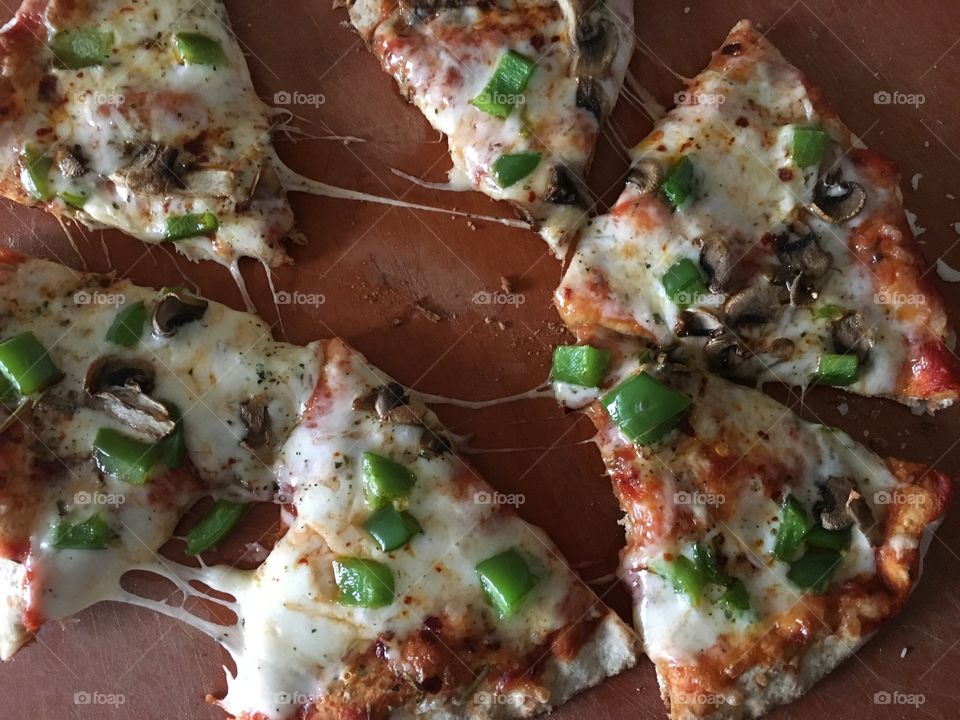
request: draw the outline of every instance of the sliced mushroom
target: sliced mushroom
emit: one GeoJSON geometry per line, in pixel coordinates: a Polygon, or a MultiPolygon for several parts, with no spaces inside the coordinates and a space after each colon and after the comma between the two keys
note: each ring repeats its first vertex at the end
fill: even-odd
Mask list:
{"type": "Polygon", "coordinates": [[[560,165],[556,165],[552,169],[544,198],[546,202],[561,205],[582,205],[583,203],[575,178],[566,168],[560,165]]]}
{"type": "Polygon", "coordinates": [[[728,299],[724,307],[726,321],[728,325],[735,327],[747,325],[761,325],[772,321],[778,313],[781,302],[781,290],[762,278],[761,281],[740,291],[728,299]]]}
{"type": "Polygon", "coordinates": [[[733,255],[724,237],[719,233],[711,233],[698,239],[701,250],[700,255],[700,264],[710,279],[710,288],[712,292],[722,292],[729,288],[733,273],[735,262],[733,255]]]}
{"type": "Polygon", "coordinates": [[[145,361],[108,355],[97,359],[88,369],[84,379],[84,390],[90,397],[92,406],[105,412],[120,422],[140,433],[158,440],[175,430],[175,422],[166,406],[148,395],[153,390],[155,374],[152,366],[145,361]]]}
{"type": "Polygon", "coordinates": [[[111,175],[112,180],[120,182],[135,191],[158,194],[167,193],[171,188],[183,188],[176,163],[178,155],[178,150],[160,143],[150,142],[140,148],[131,164],[111,175]]]}
{"type": "Polygon", "coordinates": [[[866,537],[872,546],[877,547],[882,543],[879,528],[868,505],[851,478],[839,476],[831,476],[823,487],[821,494],[822,507],[819,514],[821,525],[828,530],[841,530],[856,524],[866,537]]]}
{"type": "Polygon", "coordinates": [[[423,21],[428,19],[443,10],[469,6],[481,4],[480,0],[400,0],[400,8],[405,17],[410,21],[423,21]]]}
{"type": "Polygon", "coordinates": [[[723,325],[719,318],[708,312],[696,309],[688,309],[680,312],[674,327],[674,334],[678,337],[692,336],[697,337],[711,337],[723,333],[723,325]]]}
{"type": "Polygon", "coordinates": [[[806,207],[809,212],[824,221],[833,224],[841,224],[848,221],[860,213],[866,202],[867,196],[863,187],[855,182],[843,180],[839,170],[834,170],[818,181],[814,193],[814,202],[806,207]]]}
{"type": "Polygon", "coordinates": [[[591,77],[577,77],[576,106],[587,110],[594,115],[598,122],[602,122],[608,113],[609,109],[606,100],[605,93],[600,82],[591,77]]]}
{"type": "Polygon", "coordinates": [[[778,361],[785,361],[790,359],[794,354],[796,346],[794,341],[788,338],[780,337],[773,340],[770,345],[769,351],[778,361]]]}
{"type": "Polygon", "coordinates": [[[152,317],[153,331],[158,337],[169,337],[175,334],[178,327],[203,317],[208,307],[208,301],[176,290],[171,290],[166,293],[159,303],[155,306],[152,317]]]}
{"type": "Polygon", "coordinates": [[[384,415],[381,419],[385,422],[401,425],[423,425],[427,410],[425,407],[416,405],[401,405],[393,408],[384,415]]]}
{"type": "Polygon", "coordinates": [[[601,13],[587,13],[579,18],[576,25],[576,43],[574,72],[577,77],[586,76],[599,77],[608,70],[616,55],[619,45],[619,38],[613,23],[601,13]]]}
{"type": "Polygon", "coordinates": [[[708,341],[704,349],[705,357],[709,366],[719,374],[729,377],[747,377],[752,374],[753,366],[753,355],[747,347],[731,334],[724,334],[708,341]]]}
{"type": "Polygon", "coordinates": [[[421,455],[438,455],[443,453],[450,452],[453,448],[453,442],[446,434],[438,434],[427,428],[423,435],[422,442],[421,455]]]}
{"type": "Polygon", "coordinates": [[[802,274],[806,279],[817,279],[823,276],[830,268],[832,261],[832,256],[821,248],[814,233],[809,231],[799,235],[794,235],[787,233],[779,236],[775,242],[775,250],[780,261],[788,272],[794,277],[798,274],[802,274]]]}
{"type": "Polygon", "coordinates": [[[636,188],[639,193],[644,194],[654,193],[660,186],[663,176],[663,172],[659,164],[655,160],[649,159],[641,159],[630,168],[625,181],[636,188]]]}
{"type": "Polygon", "coordinates": [[[273,440],[271,419],[269,414],[268,401],[264,395],[258,395],[250,398],[241,403],[239,409],[240,418],[246,430],[246,434],[240,442],[241,447],[249,451],[265,462],[272,460],[273,450],[273,440]]]}
{"type": "Polygon", "coordinates": [[[398,383],[394,382],[390,382],[378,388],[375,394],[374,408],[378,416],[381,420],[385,420],[390,412],[398,407],[406,406],[409,402],[409,398],[404,387],[398,383]]]}
{"type": "Polygon", "coordinates": [[[210,168],[193,170],[183,177],[184,194],[192,196],[215,197],[226,197],[238,199],[238,180],[237,173],[231,170],[210,168]]]}
{"type": "Polygon", "coordinates": [[[66,178],[74,179],[83,176],[87,171],[86,163],[79,146],[75,144],[71,149],[61,148],[57,151],[56,160],[59,171],[66,178]]]}
{"type": "Polygon", "coordinates": [[[856,354],[861,362],[865,361],[873,344],[873,340],[861,314],[854,312],[849,312],[832,324],[832,338],[835,351],[844,354],[851,353],[856,354]]]}

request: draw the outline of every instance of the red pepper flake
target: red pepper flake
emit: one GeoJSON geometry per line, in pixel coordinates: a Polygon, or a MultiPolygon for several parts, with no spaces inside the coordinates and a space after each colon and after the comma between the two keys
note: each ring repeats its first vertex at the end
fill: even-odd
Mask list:
{"type": "Polygon", "coordinates": [[[792,168],[783,167],[778,170],[778,176],[782,182],[788,182],[793,179],[794,175],[792,168]]]}
{"type": "Polygon", "coordinates": [[[528,192],[528,202],[532,203],[536,201],[536,193],[532,190],[528,192]]]}

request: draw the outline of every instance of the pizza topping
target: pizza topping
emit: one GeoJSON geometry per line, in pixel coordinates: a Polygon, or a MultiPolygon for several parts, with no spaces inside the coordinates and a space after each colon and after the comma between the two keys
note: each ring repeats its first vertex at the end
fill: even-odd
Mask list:
{"type": "Polygon", "coordinates": [[[764,279],[760,281],[744,289],[729,297],[724,306],[724,311],[727,324],[733,327],[738,327],[750,325],[761,325],[772,321],[780,310],[781,290],[764,279]]]}
{"type": "Polygon", "coordinates": [[[721,320],[712,313],[697,309],[686,309],[680,312],[674,325],[674,334],[678,337],[711,337],[721,334],[724,330],[721,320]]]}
{"type": "Polygon", "coordinates": [[[835,531],[847,529],[855,523],[873,547],[879,546],[882,540],[879,526],[875,520],[872,511],[852,479],[845,476],[832,476],[822,488],[821,499],[823,507],[820,513],[820,521],[824,529],[835,531]]]}
{"type": "Polygon", "coordinates": [[[88,67],[101,65],[107,61],[113,48],[115,39],[112,31],[89,27],[58,31],[50,42],[49,47],[54,56],[54,62],[58,67],[70,69],[80,69],[88,67]]]}
{"type": "Polygon", "coordinates": [[[524,558],[516,549],[510,549],[476,564],[476,572],[482,587],[488,599],[503,620],[512,616],[519,610],[523,600],[536,585],[537,581],[524,558]]]}
{"type": "Polygon", "coordinates": [[[147,312],[144,302],[138,301],[122,308],[117,314],[105,336],[106,341],[125,347],[134,347],[139,343],[147,317],[147,312]]]}
{"type": "Polygon", "coordinates": [[[181,410],[175,403],[168,401],[164,403],[170,416],[174,422],[174,430],[155,444],[155,455],[157,462],[173,469],[180,467],[186,454],[186,445],[185,432],[181,410]]]}
{"type": "Polygon", "coordinates": [[[873,344],[872,339],[861,314],[856,312],[848,312],[832,324],[832,338],[835,350],[842,354],[854,354],[861,362],[865,361],[873,344]]]}
{"type": "Polygon", "coordinates": [[[158,142],[149,142],[139,149],[131,163],[113,173],[110,177],[114,182],[124,185],[132,191],[156,194],[167,194],[171,189],[184,187],[180,175],[183,169],[177,165],[178,149],[158,142]]]}
{"type": "Polygon", "coordinates": [[[793,131],[791,149],[791,155],[794,162],[797,166],[802,168],[818,166],[832,140],[828,132],[820,127],[795,127],[793,131]]]}
{"type": "Polygon", "coordinates": [[[857,380],[859,373],[859,361],[856,355],[826,353],[821,355],[815,372],[815,379],[822,384],[836,386],[850,385],[857,380]]]}
{"type": "Polygon", "coordinates": [[[246,429],[246,433],[240,442],[241,446],[258,456],[265,462],[269,461],[268,453],[263,451],[271,449],[272,443],[272,427],[269,412],[269,402],[264,395],[258,395],[244,401],[240,405],[240,418],[243,425],[246,429]]]}
{"type": "Polygon", "coordinates": [[[151,365],[143,361],[112,356],[103,356],[94,362],[88,370],[84,380],[84,389],[94,401],[94,406],[131,428],[154,439],[159,439],[173,432],[175,423],[167,407],[149,396],[154,384],[154,371],[151,365]]]}
{"type": "Polygon", "coordinates": [[[591,12],[583,15],[577,21],[575,35],[576,39],[575,48],[574,71],[577,76],[597,77],[606,73],[617,54],[619,46],[619,36],[604,12],[591,12]]]}
{"type": "Polygon", "coordinates": [[[705,295],[708,290],[697,264],[688,258],[684,258],[670,267],[662,278],[662,285],[668,297],[676,304],[682,308],[697,303],[700,296],[705,295]]]}
{"type": "Polygon", "coordinates": [[[364,452],[361,461],[362,475],[367,504],[372,508],[378,509],[394,500],[408,498],[416,482],[416,475],[409,469],[398,463],[383,456],[370,452],[364,452]]]}
{"type": "Polygon", "coordinates": [[[832,549],[811,548],[806,551],[802,557],[791,564],[787,574],[788,579],[799,587],[817,594],[823,594],[842,561],[842,555],[839,551],[832,549]]]}
{"type": "Polygon", "coordinates": [[[56,155],[56,160],[57,166],[61,174],[66,178],[71,179],[75,179],[82,176],[87,172],[88,168],[79,146],[75,145],[72,149],[64,148],[58,148],[56,155]]]}
{"type": "Polygon", "coordinates": [[[660,563],[657,567],[657,572],[671,581],[675,591],[688,597],[693,605],[699,605],[702,600],[707,587],[710,581],[704,572],[695,562],[685,555],[678,555],[673,561],[660,563]]]}
{"type": "Polygon", "coordinates": [[[0,342],[0,372],[13,386],[21,396],[29,396],[43,390],[61,379],[62,374],[54,363],[46,349],[32,332],[27,331],[6,339],[0,342]]]}
{"type": "Polygon", "coordinates": [[[48,201],[54,196],[50,181],[50,171],[52,167],[52,160],[45,152],[34,145],[27,144],[20,156],[21,168],[21,181],[24,187],[31,196],[37,200],[44,202],[48,201]]]}
{"type": "Polygon", "coordinates": [[[775,248],[778,258],[787,272],[794,278],[799,274],[805,279],[819,279],[831,268],[832,256],[821,248],[814,233],[805,228],[801,228],[802,234],[796,235],[787,232],[777,237],[775,241],[775,248]]]}
{"type": "Polygon", "coordinates": [[[174,45],[179,58],[183,62],[188,64],[210,66],[216,67],[226,65],[227,59],[221,44],[213,38],[200,33],[190,32],[179,32],[174,34],[174,45]]]}
{"type": "Polygon", "coordinates": [[[570,172],[564,167],[556,164],[551,170],[544,196],[544,201],[555,204],[564,205],[582,205],[582,199],[576,181],[570,172]]]}
{"type": "Polygon", "coordinates": [[[149,478],[152,470],[156,464],[156,445],[133,438],[112,428],[104,427],[98,430],[94,443],[93,458],[101,472],[120,481],[135,485],[143,485],[149,478]]]}
{"type": "Polygon", "coordinates": [[[517,52],[510,50],[501,56],[492,76],[482,93],[469,102],[482,111],[500,118],[508,117],[516,105],[522,104],[522,95],[536,66],[534,62],[517,52]]]}
{"type": "Polygon", "coordinates": [[[153,333],[159,337],[170,337],[174,335],[178,327],[202,318],[206,312],[208,305],[207,301],[178,289],[172,289],[166,291],[159,303],[155,306],[152,317],[153,333]]]}
{"type": "Polygon", "coordinates": [[[721,292],[728,288],[733,278],[736,262],[728,244],[721,233],[711,233],[698,239],[701,250],[700,259],[700,264],[706,273],[710,281],[710,289],[714,292],[721,292]]]}
{"type": "Polygon", "coordinates": [[[826,528],[821,525],[813,525],[806,533],[804,540],[808,546],[825,549],[844,550],[850,546],[852,539],[852,535],[851,526],[841,529],[832,530],[826,528]]]}
{"type": "Polygon", "coordinates": [[[684,155],[666,173],[661,188],[661,192],[674,210],[679,210],[692,200],[694,192],[694,166],[689,156],[684,155]]]}
{"type": "Polygon", "coordinates": [[[193,555],[198,555],[214,547],[226,538],[243,517],[249,508],[248,504],[238,503],[219,498],[215,503],[211,511],[200,520],[189,532],[186,539],[186,553],[193,555]]]}
{"type": "Polygon", "coordinates": [[[502,188],[510,187],[531,174],[540,162],[542,154],[538,152],[522,152],[502,155],[494,162],[492,167],[497,184],[502,188]]]}
{"type": "Polygon", "coordinates": [[[551,372],[551,379],[562,382],[584,387],[597,387],[601,382],[605,374],[611,355],[609,351],[595,348],[588,345],[578,345],[574,346],[558,346],[554,351],[551,372]]]}
{"type": "Polygon", "coordinates": [[[344,557],[333,562],[334,578],[339,591],[338,602],[343,605],[368,608],[376,608],[388,605],[394,601],[395,591],[393,572],[384,564],[373,560],[354,557],[344,557]]]}
{"type": "Polygon", "coordinates": [[[774,556],[779,560],[789,562],[794,558],[802,543],[809,527],[809,521],[805,510],[798,500],[792,495],[787,495],[781,503],[779,526],[773,551],[774,556]]]}
{"type": "Polygon", "coordinates": [[[390,421],[391,417],[398,408],[409,405],[409,397],[404,387],[398,383],[391,382],[381,386],[376,390],[374,400],[374,409],[378,417],[382,421],[390,421]]]}
{"type": "Polygon", "coordinates": [[[189,213],[181,215],[175,215],[168,218],[166,222],[165,240],[176,241],[211,234],[219,228],[219,220],[214,213],[208,211],[201,213],[189,213]]]}
{"type": "Polygon", "coordinates": [[[603,120],[609,110],[602,85],[595,79],[591,77],[577,77],[576,106],[588,110],[599,122],[603,120]]]}
{"type": "Polygon", "coordinates": [[[420,524],[409,512],[397,510],[393,503],[388,503],[373,513],[364,523],[363,527],[373,538],[383,552],[389,552],[405,545],[417,534],[422,531],[420,524]]]}
{"type": "Polygon", "coordinates": [[[647,159],[641,159],[632,165],[626,177],[626,183],[632,186],[639,194],[649,194],[654,192],[660,187],[663,176],[663,172],[659,164],[655,160],[647,159]]]}
{"type": "Polygon", "coordinates": [[[109,524],[100,513],[95,513],[85,520],[73,522],[61,519],[55,526],[52,535],[52,544],[56,549],[89,550],[105,549],[108,545],[117,535],[109,524]]]}
{"type": "Polygon", "coordinates": [[[601,403],[605,408],[613,421],[629,439],[644,445],[655,443],[675,428],[682,416],[692,405],[692,398],[661,383],[646,372],[642,372],[622,382],[601,398],[601,403]]]}
{"type": "Polygon", "coordinates": [[[724,376],[738,378],[746,378],[752,374],[754,367],[753,361],[755,357],[746,345],[731,333],[724,332],[718,336],[710,339],[704,347],[704,356],[709,367],[724,376]]]}
{"type": "Polygon", "coordinates": [[[807,206],[807,210],[823,221],[833,224],[843,224],[858,215],[865,205],[867,197],[866,192],[859,183],[843,180],[839,168],[830,172],[817,182],[815,187],[814,196],[814,202],[807,206]]]}

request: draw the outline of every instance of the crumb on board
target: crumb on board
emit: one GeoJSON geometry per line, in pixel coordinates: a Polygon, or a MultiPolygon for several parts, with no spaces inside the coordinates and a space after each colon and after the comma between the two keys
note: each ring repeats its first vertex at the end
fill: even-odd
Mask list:
{"type": "Polygon", "coordinates": [[[903,647],[900,653],[900,657],[901,659],[905,658],[908,652],[908,648],[907,647],[903,647]]]}
{"type": "Polygon", "coordinates": [[[500,276],[500,288],[504,293],[509,294],[513,292],[513,286],[510,280],[505,276],[500,276]]]}
{"type": "Polygon", "coordinates": [[[419,299],[413,303],[412,306],[417,312],[430,322],[437,323],[444,319],[439,313],[425,306],[419,299]]]}

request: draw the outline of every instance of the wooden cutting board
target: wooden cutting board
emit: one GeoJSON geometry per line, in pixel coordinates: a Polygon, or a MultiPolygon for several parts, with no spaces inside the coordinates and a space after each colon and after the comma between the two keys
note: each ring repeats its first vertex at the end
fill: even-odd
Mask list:
{"type": "MultiPolygon", "coordinates": [[[[561,269],[535,234],[492,223],[297,194],[291,199],[307,244],[290,249],[296,265],[276,272],[277,289],[324,296],[323,305],[284,305],[276,334],[297,343],[338,334],[403,383],[426,392],[475,401],[506,396],[535,387],[546,377],[552,347],[566,336],[550,303],[561,269]],[[475,302],[476,294],[499,290],[504,276],[522,301],[494,306],[475,302]]],[[[662,105],[670,105],[683,77],[696,75],[737,19],[749,17],[826,93],[855,134],[899,163],[906,203],[926,230],[919,236],[926,257],[960,267],[960,123],[960,3],[923,1],[745,0],[735,3],[696,0],[637,2],[638,50],[631,71],[662,105]],[[913,94],[914,104],[882,101],[913,94]]],[[[390,168],[440,182],[449,166],[444,142],[402,98],[328,0],[232,0],[227,4],[259,93],[269,103],[300,96],[288,139],[277,138],[278,154],[298,172],[342,187],[488,215],[511,213],[478,195],[426,190],[390,173],[390,168]],[[330,136],[354,136],[362,141],[344,145],[330,136]]],[[[53,624],[0,671],[1,718],[223,719],[223,712],[204,704],[205,694],[223,694],[225,653],[198,632],[143,610],[106,602],[60,625],[53,624]]],[[[546,529],[582,576],[609,603],[628,618],[626,595],[611,578],[624,536],[587,420],[561,412],[551,400],[530,400],[470,411],[442,405],[435,408],[453,431],[470,436],[471,459],[497,490],[524,495],[519,514],[546,529]]],[[[960,623],[960,513],[948,517],[930,548],[924,581],[901,617],[801,701],[770,715],[774,718],[957,718],[960,623]]],[[[139,283],[156,286],[191,280],[208,296],[241,309],[240,297],[226,272],[209,264],[195,265],[114,233],[72,230],[75,248],[53,217],[0,201],[0,242],[80,268],[117,272],[139,283]]],[[[841,427],[880,452],[935,464],[960,478],[960,409],[922,418],[890,402],[861,400],[819,387],[804,398],[773,388],[770,392],[810,418],[841,427]]],[[[552,715],[558,720],[664,718],[651,665],[643,659],[639,667],[587,693],[552,715]]],[[[622,100],[597,155],[590,185],[607,204],[617,196],[628,163],[622,146],[636,143],[652,126],[642,109],[622,100]]],[[[258,308],[271,323],[278,319],[262,270],[251,263],[242,268],[258,308]]],[[[955,319],[960,322],[960,287],[937,280],[955,319]]],[[[233,544],[257,537],[255,527],[233,544]]],[[[270,513],[260,513],[260,525],[270,526],[270,513]]]]}

